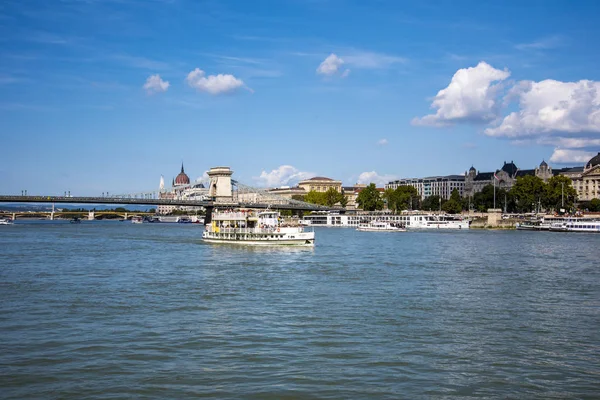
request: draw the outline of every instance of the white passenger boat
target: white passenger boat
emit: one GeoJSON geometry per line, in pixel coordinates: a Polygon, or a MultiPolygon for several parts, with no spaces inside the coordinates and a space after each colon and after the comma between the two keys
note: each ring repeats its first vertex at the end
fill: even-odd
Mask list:
{"type": "Polygon", "coordinates": [[[300,226],[287,226],[283,224],[279,213],[275,211],[239,210],[215,210],[211,214],[211,222],[207,224],[202,236],[203,241],[211,243],[230,243],[256,245],[281,245],[314,246],[315,238],[315,233],[300,226]]]}
{"type": "Polygon", "coordinates": [[[555,222],[550,225],[549,229],[550,231],[567,232],[581,232],[600,233],[600,221],[596,220],[584,219],[572,219],[561,222],[555,222]]]}
{"type": "Polygon", "coordinates": [[[407,230],[399,224],[380,221],[371,221],[367,223],[361,223],[357,228],[358,231],[377,232],[404,232],[407,230]]]}
{"type": "Polygon", "coordinates": [[[0,225],[13,225],[13,220],[8,218],[0,218],[0,225]]]}
{"type": "Polygon", "coordinates": [[[410,223],[406,227],[410,229],[469,229],[470,225],[470,221],[459,216],[448,215],[426,214],[424,215],[415,215],[411,216],[410,223]]]}
{"type": "Polygon", "coordinates": [[[139,224],[143,223],[143,217],[139,216],[133,216],[131,220],[131,222],[135,224],[139,224]]]}

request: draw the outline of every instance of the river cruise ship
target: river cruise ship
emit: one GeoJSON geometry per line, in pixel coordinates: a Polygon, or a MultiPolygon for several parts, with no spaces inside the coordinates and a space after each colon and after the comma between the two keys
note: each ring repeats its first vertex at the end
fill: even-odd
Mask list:
{"type": "Polygon", "coordinates": [[[535,217],[516,224],[516,230],[523,230],[550,231],[560,231],[595,232],[600,221],[597,217],[583,216],[574,217],[570,216],[566,216],[544,215],[546,216],[535,217]]]}
{"type": "Polygon", "coordinates": [[[567,232],[581,232],[600,233],[600,220],[584,219],[572,218],[572,219],[559,222],[555,222],[550,225],[549,229],[550,231],[567,232]]]}
{"type": "Polygon", "coordinates": [[[305,226],[344,227],[358,228],[360,224],[372,221],[378,221],[396,224],[408,229],[469,229],[470,225],[470,221],[460,215],[436,214],[417,213],[396,215],[389,213],[353,213],[341,214],[337,212],[316,212],[306,216],[298,222],[305,226]]]}
{"type": "Polygon", "coordinates": [[[281,245],[314,246],[315,240],[315,232],[302,226],[287,226],[281,219],[279,212],[275,211],[239,210],[215,210],[211,215],[211,222],[207,224],[202,235],[203,241],[211,243],[228,243],[258,245],[281,245]]]}

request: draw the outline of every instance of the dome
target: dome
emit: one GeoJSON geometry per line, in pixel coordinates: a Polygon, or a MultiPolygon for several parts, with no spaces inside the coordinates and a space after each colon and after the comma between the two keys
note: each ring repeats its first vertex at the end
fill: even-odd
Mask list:
{"type": "Polygon", "coordinates": [[[543,167],[547,167],[548,165],[545,161],[544,159],[540,165],[541,169],[543,167]]]}
{"type": "Polygon", "coordinates": [[[177,176],[175,179],[175,185],[186,185],[190,183],[189,177],[185,174],[183,165],[182,163],[181,171],[177,176]]]}
{"type": "Polygon", "coordinates": [[[600,151],[598,154],[591,159],[590,160],[586,165],[586,169],[589,169],[595,166],[600,165],[600,151]]]}
{"type": "Polygon", "coordinates": [[[476,170],[473,165],[469,170],[469,172],[474,171],[472,172],[476,172],[476,170]]]}

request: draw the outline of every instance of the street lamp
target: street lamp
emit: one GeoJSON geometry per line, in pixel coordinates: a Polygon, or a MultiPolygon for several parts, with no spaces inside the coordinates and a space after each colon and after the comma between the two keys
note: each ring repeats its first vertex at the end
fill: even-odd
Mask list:
{"type": "Polygon", "coordinates": [[[561,182],[561,208],[565,209],[564,208],[564,182],[561,182]]]}

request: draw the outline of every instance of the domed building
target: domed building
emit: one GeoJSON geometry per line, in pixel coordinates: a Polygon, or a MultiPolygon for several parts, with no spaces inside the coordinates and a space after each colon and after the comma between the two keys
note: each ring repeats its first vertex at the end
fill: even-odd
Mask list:
{"type": "Polygon", "coordinates": [[[588,162],[585,167],[584,171],[590,170],[595,167],[599,165],[600,165],[600,152],[598,152],[598,154],[588,161],[588,162]]]}
{"type": "Polygon", "coordinates": [[[572,186],[577,192],[577,201],[589,201],[595,198],[600,198],[600,151],[596,156],[592,157],[583,167],[567,168],[561,174],[569,177],[572,181],[572,186]]]}
{"type": "Polygon", "coordinates": [[[182,162],[181,171],[177,176],[174,181],[174,186],[188,185],[190,184],[190,180],[187,174],[185,173],[183,164],[182,162]]]}
{"type": "MultiPolygon", "coordinates": [[[[200,201],[206,198],[208,191],[201,182],[196,181],[192,184],[189,177],[185,172],[184,167],[182,162],[180,173],[172,180],[172,184],[170,189],[165,189],[164,180],[162,176],[161,177],[159,188],[159,199],[180,200],[193,200],[200,201]]],[[[186,206],[164,205],[159,205],[157,208],[158,214],[164,215],[169,214],[175,210],[196,211],[199,207],[186,206]]]]}

